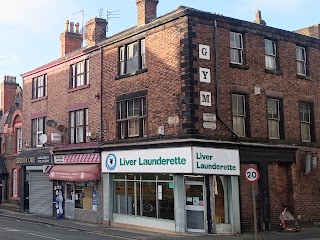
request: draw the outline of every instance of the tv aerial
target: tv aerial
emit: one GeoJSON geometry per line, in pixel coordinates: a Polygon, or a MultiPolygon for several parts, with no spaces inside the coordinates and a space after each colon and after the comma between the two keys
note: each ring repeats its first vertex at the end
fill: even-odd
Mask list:
{"type": "MultiPolygon", "coordinates": [[[[120,10],[116,10],[112,11],[107,10],[107,21],[108,23],[110,19],[120,18],[120,10]]],[[[108,34],[108,28],[109,24],[107,24],[107,28],[106,31],[108,34]]]]}

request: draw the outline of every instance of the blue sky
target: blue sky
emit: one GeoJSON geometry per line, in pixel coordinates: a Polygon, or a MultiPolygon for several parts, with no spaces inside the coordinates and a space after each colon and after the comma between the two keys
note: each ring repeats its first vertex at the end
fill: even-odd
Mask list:
{"type": "MultiPolygon", "coordinates": [[[[102,17],[107,18],[107,11],[117,11],[118,18],[113,18],[109,20],[109,26],[108,37],[137,24],[137,12],[135,0],[119,0],[115,1],[111,0],[0,0],[0,27],[1,31],[0,38],[0,82],[4,75],[12,75],[17,77],[18,83],[22,84],[21,74],[52,61],[60,57],[60,35],[64,29],[64,23],[66,19],[82,24],[83,19],[81,10],[84,10],[84,24],[87,20],[100,15],[99,9],[103,9],[102,13],[102,17]]],[[[248,21],[253,21],[255,17],[255,13],[257,9],[261,10],[263,18],[269,26],[291,31],[308,26],[320,23],[318,12],[320,5],[320,0],[226,0],[222,1],[218,0],[159,0],[158,9],[158,17],[177,8],[179,5],[183,5],[205,11],[218,13],[226,16],[248,21]]]]}

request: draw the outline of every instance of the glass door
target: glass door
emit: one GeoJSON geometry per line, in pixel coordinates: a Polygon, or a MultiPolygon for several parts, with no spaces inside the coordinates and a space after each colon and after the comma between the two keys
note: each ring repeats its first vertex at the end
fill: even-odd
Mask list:
{"type": "Polygon", "coordinates": [[[206,230],[205,219],[205,209],[206,211],[205,197],[204,186],[203,181],[185,181],[186,201],[186,215],[187,231],[190,232],[205,232],[206,230]]]}
{"type": "Polygon", "coordinates": [[[72,181],[72,183],[66,183],[65,192],[65,217],[69,219],[74,219],[75,200],[75,185],[72,181]]]}

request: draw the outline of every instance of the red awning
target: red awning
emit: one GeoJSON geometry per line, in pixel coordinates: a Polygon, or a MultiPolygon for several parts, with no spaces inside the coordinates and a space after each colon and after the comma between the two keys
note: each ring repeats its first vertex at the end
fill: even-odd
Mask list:
{"type": "Polygon", "coordinates": [[[76,181],[80,182],[87,181],[92,181],[99,180],[101,176],[100,164],[76,164],[78,165],[72,164],[74,165],[55,165],[51,170],[49,174],[49,179],[52,180],[76,181]]]}

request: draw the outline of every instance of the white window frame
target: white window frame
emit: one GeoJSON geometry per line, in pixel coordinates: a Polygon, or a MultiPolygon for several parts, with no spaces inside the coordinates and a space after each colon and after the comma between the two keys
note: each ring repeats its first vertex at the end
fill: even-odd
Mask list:
{"type": "Polygon", "coordinates": [[[32,145],[34,147],[43,147],[43,144],[40,142],[39,137],[41,135],[45,133],[45,122],[44,124],[45,117],[40,118],[32,119],[32,140],[33,138],[32,145]]]}
{"type": "Polygon", "coordinates": [[[231,63],[236,64],[243,65],[243,38],[241,33],[231,32],[230,33],[230,59],[231,63]],[[239,61],[236,61],[236,56],[239,56],[239,61]]]}
{"type": "Polygon", "coordinates": [[[45,97],[47,93],[47,74],[46,74],[33,78],[32,87],[32,99],[41,98],[41,97],[45,97]]]}
{"type": "Polygon", "coordinates": [[[147,128],[146,97],[146,96],[129,99],[123,100],[118,103],[119,118],[116,120],[119,122],[120,134],[120,138],[123,139],[127,136],[128,138],[137,137],[147,137],[147,128]],[[140,130],[141,124],[142,126],[142,136],[140,136],[141,131],[140,130]],[[141,123],[142,120],[142,124],[141,123]]]}
{"type": "Polygon", "coordinates": [[[268,121],[268,125],[269,139],[280,139],[280,103],[279,99],[268,98],[267,101],[267,107],[268,121]],[[277,130],[275,132],[274,130],[274,126],[276,126],[277,130]]]}
{"type": "Polygon", "coordinates": [[[237,136],[241,137],[245,137],[246,135],[246,102],[245,95],[237,94],[232,94],[232,104],[234,104],[234,100],[236,100],[236,106],[232,106],[233,124],[233,129],[237,135],[237,136]],[[241,112],[239,108],[239,104],[243,104],[242,105],[243,111],[241,112]],[[239,122],[242,125],[240,126],[239,127],[239,122]]]}
{"type": "Polygon", "coordinates": [[[90,83],[89,78],[89,68],[90,64],[89,63],[89,59],[88,59],[81,61],[71,65],[70,68],[70,88],[76,88],[84,85],[88,85],[90,83]]]}
{"type": "Polygon", "coordinates": [[[83,109],[72,111],[70,113],[70,143],[73,144],[88,142],[89,141],[89,137],[87,133],[89,128],[88,125],[88,109],[86,108],[87,109],[83,109]]]}
{"type": "Polygon", "coordinates": [[[306,49],[302,47],[298,47],[297,45],[296,49],[297,65],[297,74],[302,76],[306,76],[307,72],[307,68],[306,63],[307,65],[306,54],[306,49]]]}
{"type": "Polygon", "coordinates": [[[18,153],[22,151],[22,130],[21,128],[17,128],[16,131],[17,135],[16,133],[17,139],[17,151],[18,153]]]}
{"type": "Polygon", "coordinates": [[[276,59],[277,53],[276,44],[274,41],[267,39],[265,39],[265,61],[266,69],[272,70],[276,70],[277,68],[277,63],[276,59]]]}
{"type": "Polygon", "coordinates": [[[12,185],[12,196],[14,197],[18,197],[18,173],[17,169],[13,169],[13,170],[12,174],[13,172],[12,185]]]}
{"type": "Polygon", "coordinates": [[[310,103],[303,102],[301,103],[300,104],[300,124],[301,136],[301,140],[304,142],[311,142],[311,114],[310,103]],[[308,131],[307,132],[307,134],[304,133],[304,130],[308,131]],[[307,114],[307,118],[305,118],[306,115],[304,114],[307,114]]]}

